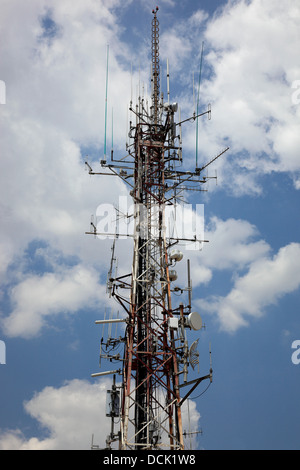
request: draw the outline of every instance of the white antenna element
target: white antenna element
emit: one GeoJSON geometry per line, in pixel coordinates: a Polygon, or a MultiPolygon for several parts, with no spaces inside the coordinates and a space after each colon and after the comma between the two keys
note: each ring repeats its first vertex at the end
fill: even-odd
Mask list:
{"type": "Polygon", "coordinates": [[[193,96],[194,112],[194,119],[196,115],[196,110],[195,95],[195,86],[194,75],[194,71],[193,74],[193,96]]]}
{"type": "Polygon", "coordinates": [[[97,320],[96,319],[95,324],[102,324],[115,323],[119,323],[126,322],[126,319],[111,319],[113,318],[109,319],[105,320],[105,319],[101,320],[97,320]]]}
{"type": "Polygon", "coordinates": [[[91,373],[91,377],[96,377],[108,375],[113,374],[121,374],[121,370],[120,369],[118,370],[114,370],[110,371],[100,372],[92,374],[91,373]]]}

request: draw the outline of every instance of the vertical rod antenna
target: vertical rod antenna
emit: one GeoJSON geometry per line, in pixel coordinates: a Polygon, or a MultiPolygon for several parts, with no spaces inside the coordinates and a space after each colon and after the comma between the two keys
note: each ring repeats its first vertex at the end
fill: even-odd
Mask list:
{"type": "Polygon", "coordinates": [[[113,106],[112,108],[112,132],[111,130],[112,134],[112,142],[111,143],[112,147],[111,150],[113,154],[113,106]]]}
{"type": "Polygon", "coordinates": [[[132,62],[131,65],[131,96],[130,107],[132,107],[133,93],[133,75],[132,62]]]}
{"type": "Polygon", "coordinates": [[[188,282],[188,295],[189,307],[191,310],[191,299],[192,295],[191,290],[191,285],[190,268],[190,261],[188,258],[187,262],[187,266],[188,282]]]}
{"type": "Polygon", "coordinates": [[[202,46],[200,64],[199,79],[198,88],[197,103],[197,107],[196,130],[196,168],[198,168],[198,123],[199,105],[200,88],[201,82],[202,67],[203,53],[203,45],[204,43],[202,41],[202,46]]]}
{"type": "Polygon", "coordinates": [[[126,147],[126,151],[128,147],[128,108],[126,108],[126,124],[125,135],[126,147]]]}
{"type": "Polygon", "coordinates": [[[181,108],[179,107],[179,138],[179,151],[178,149],[179,160],[182,161],[182,135],[181,118],[181,108]]]}
{"type": "Polygon", "coordinates": [[[108,86],[108,69],[109,51],[109,45],[107,45],[107,55],[106,74],[106,87],[105,106],[105,127],[104,146],[104,158],[106,161],[106,143],[107,125],[107,104],[108,86]]]}
{"type": "Polygon", "coordinates": [[[167,89],[168,103],[169,106],[170,102],[170,82],[169,77],[170,79],[169,70],[169,61],[167,58],[167,89]]]}
{"type": "Polygon", "coordinates": [[[194,113],[194,119],[196,115],[196,111],[195,96],[195,79],[194,75],[195,75],[193,71],[193,97],[194,113]]]}

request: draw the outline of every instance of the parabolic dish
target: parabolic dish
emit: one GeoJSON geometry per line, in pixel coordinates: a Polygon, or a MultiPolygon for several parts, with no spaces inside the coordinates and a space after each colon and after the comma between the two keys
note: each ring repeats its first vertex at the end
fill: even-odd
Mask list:
{"type": "Polygon", "coordinates": [[[188,317],[188,323],[193,330],[200,330],[202,327],[202,319],[199,313],[197,312],[191,312],[188,317]]]}

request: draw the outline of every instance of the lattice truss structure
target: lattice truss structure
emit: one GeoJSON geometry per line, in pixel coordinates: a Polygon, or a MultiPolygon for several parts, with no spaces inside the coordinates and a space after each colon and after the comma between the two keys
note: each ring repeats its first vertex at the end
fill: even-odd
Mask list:
{"type": "MultiPolygon", "coordinates": [[[[127,315],[124,320],[104,320],[97,323],[126,321],[125,336],[117,338],[102,339],[100,356],[107,359],[121,360],[121,368],[113,372],[122,375],[122,384],[119,388],[114,384],[112,390],[108,391],[109,407],[107,414],[112,420],[112,431],[107,440],[107,448],[115,441],[119,441],[119,449],[142,449],[165,448],[176,450],[184,450],[184,434],[182,422],[182,405],[195,388],[204,380],[212,381],[212,368],[207,375],[188,382],[187,372],[190,365],[194,368],[199,362],[196,340],[189,348],[186,333],[188,329],[199,330],[202,326],[201,318],[191,308],[191,284],[188,278],[188,304],[172,305],[172,283],[175,278],[174,264],[182,259],[182,254],[175,246],[185,239],[167,233],[165,216],[167,207],[176,204],[181,193],[188,190],[201,191],[208,178],[202,176],[203,169],[227,150],[226,149],[201,168],[196,168],[194,172],[179,170],[182,166],[182,143],[180,113],[177,122],[178,104],[170,104],[168,87],[168,100],[164,103],[160,88],[159,38],[157,10],[153,10],[152,35],[151,106],[141,96],[134,107],[132,101],[129,108],[136,123],[131,121],[127,146],[127,155],[118,160],[111,155],[111,162],[101,161],[103,172],[95,173],[88,164],[90,174],[104,174],[117,175],[131,187],[130,193],[134,203],[133,259],[131,273],[120,277],[114,276],[111,267],[108,277],[108,293],[116,299],[127,315]],[[125,349],[122,356],[114,350],[121,345],[125,349]],[[120,422],[120,430],[115,434],[116,421],[120,422]],[[182,387],[188,387],[188,391],[181,397],[182,387]]],[[[186,120],[195,120],[206,113],[210,119],[211,110],[209,106],[207,111],[186,120]]],[[[196,235],[188,241],[203,243],[196,235]]],[[[97,235],[97,228],[92,222],[92,234],[97,235]]],[[[99,377],[107,372],[92,374],[99,377]]]]}

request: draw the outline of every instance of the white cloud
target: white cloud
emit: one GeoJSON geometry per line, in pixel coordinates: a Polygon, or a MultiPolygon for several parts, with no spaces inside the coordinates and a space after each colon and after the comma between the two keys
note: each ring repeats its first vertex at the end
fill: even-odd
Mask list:
{"type": "Polygon", "coordinates": [[[60,314],[71,314],[79,310],[88,304],[90,308],[98,302],[99,304],[104,302],[106,298],[105,287],[98,284],[98,273],[91,268],[89,269],[82,265],[77,265],[74,267],[60,267],[56,266],[56,272],[45,273],[41,276],[37,275],[28,275],[11,289],[10,299],[13,307],[9,315],[3,318],[1,322],[4,333],[8,336],[13,337],[19,336],[26,338],[30,338],[38,335],[43,327],[47,325],[51,325],[54,316],[60,314]]]}
{"type": "Polygon", "coordinates": [[[162,59],[167,58],[169,59],[170,64],[172,64],[172,69],[174,68],[176,70],[181,62],[191,53],[191,46],[190,42],[183,38],[178,35],[178,31],[169,31],[162,35],[160,42],[160,46],[163,53],[162,59]]]}
{"type": "Polygon", "coordinates": [[[209,222],[204,236],[209,240],[209,244],[205,244],[201,258],[206,266],[217,269],[245,268],[250,263],[260,257],[268,253],[270,249],[269,245],[263,240],[255,240],[259,233],[256,227],[245,220],[233,219],[222,220],[214,216],[209,222]]]}
{"type": "Polygon", "coordinates": [[[239,328],[243,326],[248,326],[250,317],[255,318],[261,317],[267,307],[274,304],[285,295],[294,291],[300,287],[300,273],[299,269],[300,251],[300,244],[292,243],[281,248],[275,256],[271,257],[263,257],[252,262],[248,271],[245,275],[237,278],[231,291],[224,297],[215,297],[202,301],[198,300],[198,304],[203,309],[216,315],[220,324],[221,328],[229,332],[234,332],[239,328]]]}
{"type": "MultiPolygon", "coordinates": [[[[223,166],[221,160],[217,163],[228,178],[230,173],[239,174],[239,166],[245,167],[257,174],[273,171],[283,172],[300,171],[300,161],[298,157],[299,141],[299,129],[300,108],[292,105],[292,82],[300,76],[297,55],[300,43],[298,21],[300,10],[293,0],[283,3],[278,0],[270,2],[263,0],[254,0],[249,2],[243,1],[229,2],[219,14],[208,23],[205,36],[209,51],[206,59],[214,74],[212,78],[203,84],[203,92],[206,98],[213,100],[213,127],[205,126],[205,132],[209,132],[212,138],[214,131],[218,133],[218,140],[227,138],[233,155],[239,152],[246,152],[246,158],[235,160],[235,165],[228,172],[228,164],[223,166]]],[[[241,183],[237,189],[238,182],[235,178],[236,189],[240,192],[251,192],[251,188],[245,188],[241,183]]]]}
{"type": "Polygon", "coordinates": [[[109,383],[103,381],[92,384],[86,381],[76,379],[65,383],[61,388],[47,387],[37,394],[30,400],[24,404],[25,410],[33,419],[37,420],[40,426],[47,431],[48,437],[43,438],[33,437],[27,439],[20,430],[9,430],[0,434],[0,449],[6,450],[89,450],[92,438],[94,433],[94,443],[105,448],[105,440],[110,431],[110,420],[105,418],[105,409],[106,391],[109,383]]]}
{"type": "MultiPolygon", "coordinates": [[[[113,104],[122,133],[115,132],[115,146],[117,150],[124,143],[127,101],[130,90],[130,73],[116,60],[127,56],[126,47],[118,40],[120,29],[114,8],[123,8],[124,3],[90,0],[86,2],[51,2],[51,9],[46,1],[32,1],[29,6],[18,0],[2,2],[1,31],[3,78],[7,86],[7,104],[1,108],[1,157],[0,215],[3,222],[0,239],[1,272],[5,270],[14,259],[21,254],[32,239],[44,239],[57,248],[67,253],[75,253],[86,261],[95,261],[95,247],[84,233],[89,228],[90,216],[101,202],[113,202],[120,193],[124,194],[126,190],[120,180],[112,182],[111,178],[98,177],[90,178],[84,170],[84,159],[81,147],[93,146],[95,153],[89,159],[95,170],[99,170],[99,160],[103,155],[106,48],[107,42],[111,42],[110,65],[109,118],[113,104]],[[49,35],[42,23],[43,18],[55,22],[54,35],[49,35]]],[[[105,249],[99,245],[99,262],[101,266],[101,253],[105,249]]]]}
{"type": "Polygon", "coordinates": [[[235,272],[247,269],[253,262],[267,255],[270,251],[270,247],[263,239],[258,239],[259,233],[256,227],[245,220],[237,219],[231,219],[223,220],[213,216],[208,222],[205,231],[205,238],[209,242],[203,244],[203,250],[196,255],[186,251],[186,255],[192,259],[191,264],[191,270],[193,286],[196,287],[201,284],[207,284],[212,280],[214,271],[230,270],[235,272]]]}
{"type": "Polygon", "coordinates": [[[193,263],[191,267],[191,271],[192,285],[194,287],[196,287],[201,284],[206,284],[210,282],[213,276],[212,270],[208,268],[205,266],[199,264],[193,263]]]}

